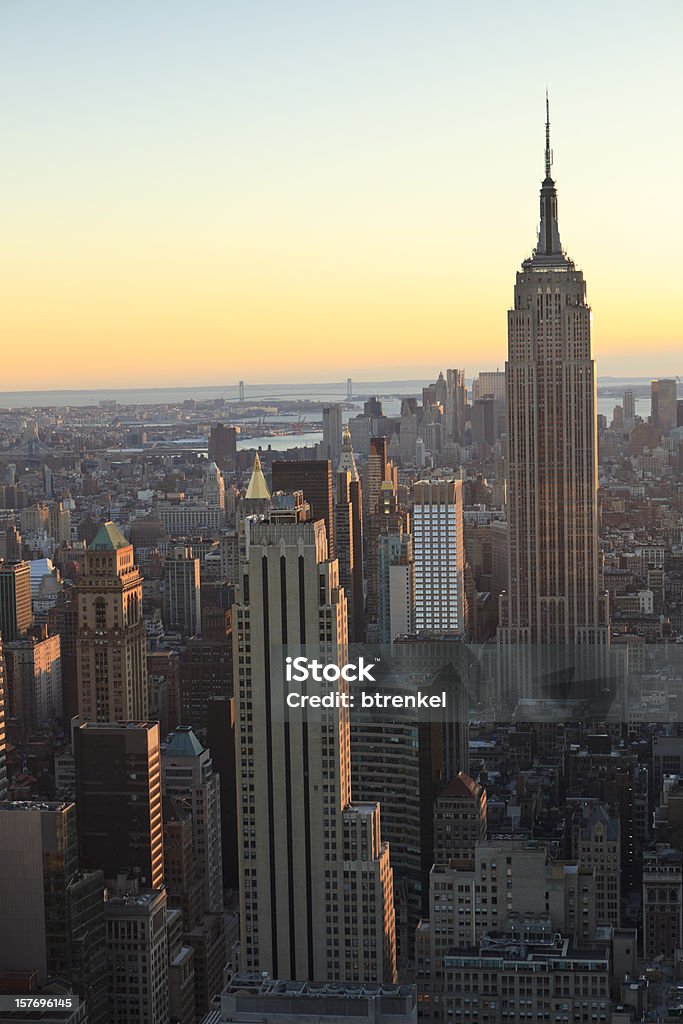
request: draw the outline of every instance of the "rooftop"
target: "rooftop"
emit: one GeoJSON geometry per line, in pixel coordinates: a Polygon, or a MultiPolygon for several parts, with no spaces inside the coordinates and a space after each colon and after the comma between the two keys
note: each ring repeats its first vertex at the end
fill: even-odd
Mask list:
{"type": "Polygon", "coordinates": [[[101,526],[90,547],[90,550],[106,550],[110,551],[129,546],[129,542],[113,522],[108,521],[101,526]]]}
{"type": "Polygon", "coordinates": [[[163,754],[178,757],[195,757],[200,755],[204,752],[204,748],[194,733],[190,726],[179,726],[175,731],[170,734],[167,741],[163,746],[163,754]]]}
{"type": "Polygon", "coordinates": [[[39,801],[32,800],[28,801],[0,801],[0,811],[37,811],[54,812],[63,810],[72,805],[71,802],[59,801],[39,801]]]}
{"type": "Polygon", "coordinates": [[[463,772],[459,772],[458,776],[451,780],[439,793],[437,798],[461,798],[478,799],[482,792],[483,787],[463,772]]]}
{"type": "Polygon", "coordinates": [[[223,993],[233,994],[237,993],[257,996],[288,997],[295,995],[314,997],[334,996],[341,998],[357,1000],[384,997],[394,997],[411,998],[413,994],[412,986],[407,985],[372,983],[349,983],[290,981],[276,980],[257,974],[236,974],[231,977],[223,993]]]}

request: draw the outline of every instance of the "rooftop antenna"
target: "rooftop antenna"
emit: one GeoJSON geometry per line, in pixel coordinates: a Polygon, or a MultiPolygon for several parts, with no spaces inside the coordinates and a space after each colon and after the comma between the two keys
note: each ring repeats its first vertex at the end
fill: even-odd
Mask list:
{"type": "Polygon", "coordinates": [[[551,174],[551,169],[553,161],[553,154],[550,145],[550,126],[548,89],[546,85],[546,92],[545,96],[546,100],[545,150],[545,174],[546,178],[550,178],[551,174]]]}

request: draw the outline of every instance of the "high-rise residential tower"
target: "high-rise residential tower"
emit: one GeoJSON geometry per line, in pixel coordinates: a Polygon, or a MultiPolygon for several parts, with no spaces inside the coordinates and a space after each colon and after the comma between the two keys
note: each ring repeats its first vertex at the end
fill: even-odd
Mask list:
{"type": "Polygon", "coordinates": [[[105,722],[124,721],[147,718],[148,708],[145,636],[142,614],[142,576],[134,561],[133,548],[112,522],[106,522],[83,555],[83,571],[78,583],[77,673],[78,677],[78,710],[82,720],[105,722]]]}
{"type": "Polygon", "coordinates": [[[517,274],[513,307],[508,314],[508,359],[507,363],[509,572],[507,593],[502,596],[499,638],[504,642],[542,644],[591,644],[607,642],[606,607],[602,598],[598,543],[596,373],[591,354],[591,314],[583,274],[565,254],[560,241],[557,214],[557,192],[551,175],[552,157],[548,114],[546,122],[545,173],[540,196],[540,224],[537,247],[517,274]]]}
{"type": "MultiPolygon", "coordinates": [[[[276,509],[269,518],[252,523],[249,554],[234,611],[237,774],[242,969],[302,980],[331,981],[386,981],[395,980],[395,941],[392,873],[387,845],[381,840],[379,804],[351,802],[349,708],[339,707],[308,715],[287,709],[285,693],[303,686],[285,682],[285,652],[317,656],[327,665],[342,664],[347,658],[347,609],[336,560],[329,560],[324,522],[278,521],[276,509]]],[[[342,680],[328,689],[343,692],[347,686],[342,680]]]]}
{"type": "Polygon", "coordinates": [[[465,628],[464,599],[464,556],[462,481],[431,480],[416,482],[413,491],[414,500],[412,516],[413,553],[415,572],[415,627],[418,632],[424,630],[462,633],[465,628]]]}

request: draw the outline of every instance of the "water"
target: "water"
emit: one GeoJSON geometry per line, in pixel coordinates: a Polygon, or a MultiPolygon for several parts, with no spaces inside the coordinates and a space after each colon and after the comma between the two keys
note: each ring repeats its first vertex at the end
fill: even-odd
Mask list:
{"type": "Polygon", "coordinates": [[[242,439],[238,438],[237,445],[238,450],[262,448],[266,449],[270,448],[275,451],[282,451],[290,448],[312,446],[322,441],[322,431],[310,431],[282,436],[260,436],[242,439]]]}
{"type": "MultiPolygon", "coordinates": [[[[623,406],[623,398],[621,397],[598,395],[597,404],[597,412],[607,418],[608,425],[611,423],[613,414],[614,407],[618,404],[623,406]]],[[[635,397],[635,409],[636,415],[642,417],[645,421],[650,416],[651,408],[651,404],[649,396],[645,398],[635,397]]]]}
{"type": "MultiPolygon", "coordinates": [[[[0,393],[0,408],[79,407],[96,406],[102,401],[116,401],[121,405],[149,405],[158,404],[177,405],[186,400],[208,401],[220,399],[235,403],[239,398],[239,386],[235,384],[183,387],[154,387],[121,389],[111,388],[76,390],[63,390],[17,391],[0,393]]],[[[288,383],[245,385],[245,397],[248,402],[288,399],[327,402],[346,402],[346,381],[341,382],[288,383]]],[[[361,397],[383,392],[387,394],[419,395],[429,381],[425,380],[353,381],[354,392],[361,397]]]]}

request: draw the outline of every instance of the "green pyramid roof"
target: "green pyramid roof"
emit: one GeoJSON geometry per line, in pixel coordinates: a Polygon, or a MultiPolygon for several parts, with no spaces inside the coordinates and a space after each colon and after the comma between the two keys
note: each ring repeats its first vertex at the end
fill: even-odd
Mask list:
{"type": "Polygon", "coordinates": [[[129,542],[123,535],[113,522],[109,521],[102,525],[89,548],[91,550],[115,550],[120,548],[129,546],[129,542]]]}
{"type": "Polygon", "coordinates": [[[165,754],[181,757],[197,756],[203,753],[204,749],[190,726],[179,726],[169,737],[168,742],[164,749],[165,754]]]}

